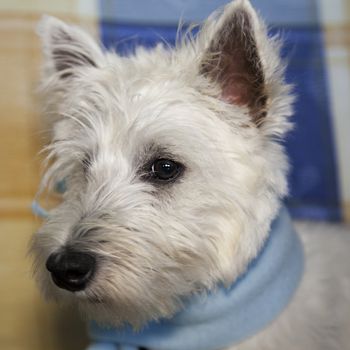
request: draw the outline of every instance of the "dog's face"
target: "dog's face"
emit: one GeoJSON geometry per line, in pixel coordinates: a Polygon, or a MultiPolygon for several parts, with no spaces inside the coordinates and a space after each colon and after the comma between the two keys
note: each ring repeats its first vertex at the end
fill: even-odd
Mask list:
{"type": "Polygon", "coordinates": [[[137,326],[151,319],[170,316],[180,307],[183,297],[221,283],[229,286],[257,253],[267,235],[271,221],[278,210],[279,201],[286,191],[285,175],[287,164],[282,148],[277,141],[289,127],[286,117],[291,114],[289,88],[284,84],[275,40],[268,39],[264,27],[247,1],[236,1],[208,20],[196,39],[185,41],[172,51],[159,46],[151,51],[138,49],[134,55],[127,58],[104,52],[85,34],[78,29],[51,18],[44,19],[41,26],[46,61],[43,77],[43,88],[46,111],[52,126],[52,141],[48,147],[49,157],[54,160],[43,181],[43,186],[52,185],[64,179],[66,187],[62,203],[52,211],[33,240],[32,251],[35,257],[35,275],[45,295],[58,300],[74,300],[91,318],[116,325],[127,322],[137,326]]]}

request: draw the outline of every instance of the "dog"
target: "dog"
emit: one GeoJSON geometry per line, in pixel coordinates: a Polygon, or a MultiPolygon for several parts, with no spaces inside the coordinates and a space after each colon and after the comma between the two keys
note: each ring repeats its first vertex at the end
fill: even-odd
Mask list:
{"type": "Polygon", "coordinates": [[[315,350],[350,349],[346,339],[350,316],[349,234],[329,233],[326,225],[299,225],[297,234],[282,203],[288,192],[287,177],[289,166],[282,140],[292,127],[293,88],[284,79],[285,64],[280,57],[280,39],[268,36],[265,25],[247,0],[235,0],[209,17],[194,38],[191,34],[179,39],[174,50],[161,43],[153,49],[138,48],[127,58],[102,49],[90,36],[78,28],[51,17],[44,17],[39,26],[44,55],[41,89],[44,103],[43,110],[50,129],[50,141],[46,148],[49,162],[39,192],[45,189],[54,190],[57,183],[65,183],[61,204],[51,210],[31,242],[31,252],[34,258],[34,275],[44,296],[57,301],[75,303],[94,323],[90,331],[95,342],[89,349],[210,350],[289,350],[302,349],[315,350]]]}

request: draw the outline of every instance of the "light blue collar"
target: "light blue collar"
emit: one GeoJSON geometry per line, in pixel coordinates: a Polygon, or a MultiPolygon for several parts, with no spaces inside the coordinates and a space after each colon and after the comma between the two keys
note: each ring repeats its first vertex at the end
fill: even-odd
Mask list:
{"type": "Polygon", "coordinates": [[[286,209],[282,207],[277,217],[272,224],[269,237],[260,253],[251,263],[247,271],[228,289],[221,287],[205,296],[192,296],[185,303],[186,307],[172,318],[150,323],[140,332],[136,333],[129,327],[121,329],[104,329],[93,323],[90,328],[90,334],[94,342],[87,350],[135,350],[141,347],[157,350],[217,350],[238,343],[260,331],[276,318],[288,304],[298,286],[303,273],[303,250],[299,239],[293,228],[290,218],[286,209]]]}
{"type": "MultiPolygon", "coordinates": [[[[156,350],[216,350],[238,343],[260,331],[276,318],[288,304],[298,286],[303,273],[303,250],[299,239],[293,228],[290,218],[286,209],[283,206],[272,224],[269,236],[259,254],[250,264],[246,272],[228,289],[221,286],[214,291],[203,295],[190,297],[186,300],[184,309],[171,318],[149,323],[141,332],[135,333],[129,326],[122,329],[106,329],[92,323],[90,329],[90,334],[94,342],[87,350],[135,350],[141,347],[156,350]]],[[[49,214],[39,206],[37,202],[33,202],[33,213],[46,218],[49,214]]]]}

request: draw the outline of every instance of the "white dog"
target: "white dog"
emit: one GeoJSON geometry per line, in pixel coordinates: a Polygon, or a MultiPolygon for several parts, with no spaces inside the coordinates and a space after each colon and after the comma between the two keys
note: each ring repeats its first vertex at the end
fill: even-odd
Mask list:
{"type": "Polygon", "coordinates": [[[51,211],[32,243],[32,252],[35,258],[35,276],[45,297],[77,303],[83,312],[101,324],[113,325],[109,330],[93,326],[94,349],[211,350],[217,349],[244,350],[350,350],[346,338],[350,316],[350,235],[326,233],[325,226],[308,228],[301,225],[300,238],[294,231],[281,201],[287,192],[288,161],[281,140],[291,127],[292,101],[291,87],[284,82],[284,66],[279,58],[279,40],[267,36],[266,28],[247,0],[235,0],[205,22],[196,38],[186,36],[173,51],[160,45],[150,51],[139,47],[131,57],[121,57],[112,52],[105,52],[87,35],[79,29],[52,18],[43,18],[40,27],[45,59],[42,81],[46,115],[52,128],[52,139],[47,149],[51,163],[43,179],[43,188],[51,188],[64,179],[66,189],[61,204],[51,211]]]}

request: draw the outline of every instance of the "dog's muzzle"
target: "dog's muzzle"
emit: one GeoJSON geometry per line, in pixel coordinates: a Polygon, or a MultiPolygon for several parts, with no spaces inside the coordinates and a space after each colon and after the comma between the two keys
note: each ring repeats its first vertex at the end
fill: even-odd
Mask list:
{"type": "Polygon", "coordinates": [[[52,253],[46,261],[46,269],[51,272],[51,276],[54,283],[60,288],[73,292],[84,290],[94,274],[96,263],[96,259],[91,254],[73,251],[64,251],[66,252],[52,253]]]}

